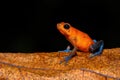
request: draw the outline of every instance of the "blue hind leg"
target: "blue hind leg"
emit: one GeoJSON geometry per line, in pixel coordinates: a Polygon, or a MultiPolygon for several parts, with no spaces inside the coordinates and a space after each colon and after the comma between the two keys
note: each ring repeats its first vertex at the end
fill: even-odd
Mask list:
{"type": "Polygon", "coordinates": [[[96,56],[96,55],[100,55],[102,53],[104,44],[103,40],[98,41],[94,40],[92,41],[96,42],[94,44],[90,46],[90,52],[92,52],[92,54],[90,54],[89,58],[90,56],[90,58],[96,56]]]}

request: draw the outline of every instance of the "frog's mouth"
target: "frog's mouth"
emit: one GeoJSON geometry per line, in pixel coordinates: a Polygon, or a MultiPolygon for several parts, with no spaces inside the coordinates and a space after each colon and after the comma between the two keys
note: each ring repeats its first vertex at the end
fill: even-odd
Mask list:
{"type": "Polygon", "coordinates": [[[61,34],[65,35],[65,32],[61,30],[59,30],[61,34]]]}
{"type": "Polygon", "coordinates": [[[65,34],[64,31],[59,27],[61,26],[57,26],[57,30],[58,29],[60,33],[64,35],[65,34]]]}
{"type": "Polygon", "coordinates": [[[62,32],[63,36],[65,34],[64,31],[63,29],[62,31],[62,25],[61,24],[57,24],[57,28],[61,34],[62,32]]]}

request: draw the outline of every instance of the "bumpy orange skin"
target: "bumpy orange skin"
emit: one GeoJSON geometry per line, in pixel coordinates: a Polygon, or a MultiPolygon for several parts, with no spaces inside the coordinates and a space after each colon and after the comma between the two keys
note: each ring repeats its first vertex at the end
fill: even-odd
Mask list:
{"type": "Polygon", "coordinates": [[[89,52],[89,49],[92,44],[94,44],[93,40],[89,37],[89,35],[71,26],[69,23],[62,22],[57,24],[57,28],[66,38],[71,44],[79,50],[85,52],[89,52]],[[66,24],[67,24],[71,27],[69,29],[65,29],[64,26],[66,24]]]}

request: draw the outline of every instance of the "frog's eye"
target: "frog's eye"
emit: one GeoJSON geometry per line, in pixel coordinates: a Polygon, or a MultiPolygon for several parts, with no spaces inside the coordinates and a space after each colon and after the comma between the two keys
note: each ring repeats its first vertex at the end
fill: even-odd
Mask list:
{"type": "Polygon", "coordinates": [[[71,27],[67,24],[65,24],[64,27],[65,29],[69,29],[71,27]]]}

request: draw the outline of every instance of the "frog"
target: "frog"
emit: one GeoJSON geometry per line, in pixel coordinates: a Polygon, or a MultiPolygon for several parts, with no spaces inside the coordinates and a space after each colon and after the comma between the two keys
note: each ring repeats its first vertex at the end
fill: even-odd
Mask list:
{"type": "Polygon", "coordinates": [[[66,22],[59,22],[61,23],[57,23],[57,28],[60,33],[72,44],[73,48],[71,51],[70,46],[66,46],[68,47],[64,50],[58,51],[59,52],[70,52],[70,53],[69,55],[65,57],[63,61],[60,61],[61,64],[64,60],[67,64],[68,61],[76,55],[76,53],[78,50],[84,52],[90,52],[89,58],[95,57],[96,56],[102,54],[104,46],[104,41],[102,40],[97,41],[96,39],[92,39],[88,34],[74,27],[70,24],[66,22]]]}

